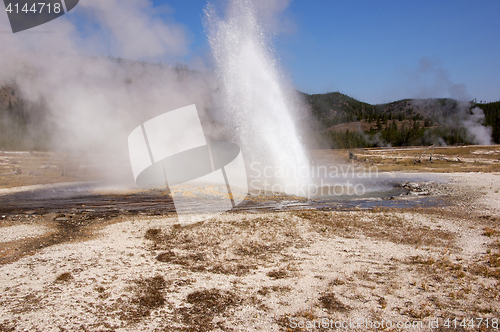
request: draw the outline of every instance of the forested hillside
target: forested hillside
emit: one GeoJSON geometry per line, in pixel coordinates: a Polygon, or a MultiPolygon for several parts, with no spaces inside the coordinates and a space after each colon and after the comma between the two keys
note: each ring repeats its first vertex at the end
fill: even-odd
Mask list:
{"type": "MultiPolygon", "coordinates": [[[[500,143],[500,101],[489,103],[461,102],[451,99],[405,99],[385,104],[373,105],[359,101],[341,93],[331,93],[310,95],[301,93],[312,116],[315,121],[314,125],[309,126],[309,136],[317,137],[322,144],[321,148],[343,148],[387,146],[478,144],[500,143]],[[477,107],[483,110],[478,112],[477,107]],[[483,133],[480,138],[478,133],[483,133]]],[[[50,140],[55,124],[50,122],[50,111],[42,99],[36,103],[26,101],[20,96],[15,86],[0,87],[0,150],[45,150],[51,147],[50,140]]],[[[176,66],[175,70],[183,72],[187,75],[201,75],[200,72],[191,71],[186,67],[176,66]]]]}
{"type": "Polygon", "coordinates": [[[318,135],[322,136],[329,146],[333,148],[343,148],[385,146],[389,145],[394,146],[424,145],[439,144],[443,145],[466,144],[478,144],[486,140],[483,138],[476,138],[470,130],[471,126],[477,127],[484,126],[487,133],[491,129],[491,138],[493,143],[500,143],[500,102],[481,104],[473,102],[461,102],[451,99],[406,99],[385,104],[373,105],[359,101],[337,92],[332,93],[308,95],[304,94],[312,113],[319,121],[318,135]],[[484,116],[478,111],[476,107],[484,111],[484,116]]]}
{"type": "Polygon", "coordinates": [[[19,97],[16,89],[10,86],[0,87],[0,150],[46,150],[49,148],[50,134],[50,125],[48,122],[48,111],[43,103],[31,103],[19,97]]]}

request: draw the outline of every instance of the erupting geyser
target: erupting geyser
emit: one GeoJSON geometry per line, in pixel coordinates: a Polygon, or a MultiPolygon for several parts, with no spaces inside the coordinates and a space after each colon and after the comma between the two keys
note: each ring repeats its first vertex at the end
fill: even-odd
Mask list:
{"type": "MultiPolygon", "coordinates": [[[[250,0],[232,0],[228,5],[225,18],[219,18],[213,7],[209,5],[206,10],[208,36],[214,59],[221,92],[222,107],[225,122],[233,129],[233,133],[245,156],[247,165],[251,163],[253,168],[294,168],[297,172],[288,172],[279,178],[273,177],[258,182],[265,185],[259,189],[279,191],[298,195],[297,188],[308,182],[307,172],[298,172],[308,168],[308,161],[297,130],[293,115],[297,114],[296,107],[291,100],[295,99],[292,90],[284,88],[277,61],[273,55],[271,44],[262,23],[258,18],[257,10],[250,0]]],[[[251,185],[249,189],[258,189],[251,185]]],[[[260,176],[265,176],[263,171],[260,176]]]]}

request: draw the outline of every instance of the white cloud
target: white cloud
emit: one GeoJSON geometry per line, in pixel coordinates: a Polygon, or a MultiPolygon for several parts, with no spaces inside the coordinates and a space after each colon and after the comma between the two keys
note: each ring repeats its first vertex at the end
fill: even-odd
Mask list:
{"type": "Polygon", "coordinates": [[[83,8],[83,12],[97,24],[106,33],[102,36],[116,56],[133,59],[157,57],[162,55],[179,56],[185,55],[189,49],[184,26],[177,23],[167,23],[159,17],[148,0],[107,0],[105,1],[82,1],[79,5],[83,8]]]}

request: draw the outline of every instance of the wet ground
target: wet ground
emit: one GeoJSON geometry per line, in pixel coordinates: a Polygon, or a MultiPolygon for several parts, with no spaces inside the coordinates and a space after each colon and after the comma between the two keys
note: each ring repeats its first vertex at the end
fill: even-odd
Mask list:
{"type": "MultiPolygon", "coordinates": [[[[13,242],[11,247],[8,243],[0,246],[0,264],[12,262],[28,254],[32,254],[41,249],[61,243],[92,238],[96,229],[134,215],[151,216],[175,216],[175,207],[172,199],[165,190],[157,189],[139,191],[103,189],[101,185],[94,183],[80,184],[18,192],[0,196],[0,222],[5,225],[17,223],[30,224],[48,224],[51,231],[42,236],[13,242]]],[[[258,213],[306,210],[336,210],[341,211],[364,210],[376,208],[406,208],[443,206],[447,204],[444,198],[431,195],[426,183],[395,183],[391,189],[383,192],[373,192],[368,197],[356,198],[345,196],[309,199],[287,195],[279,195],[266,192],[250,193],[243,202],[227,213],[258,213]]],[[[203,207],[194,197],[192,201],[193,211],[203,212],[203,207]]]]}
{"type": "MultiPolygon", "coordinates": [[[[115,217],[122,214],[131,215],[137,214],[152,215],[170,214],[175,213],[175,207],[172,199],[165,190],[155,189],[132,192],[128,190],[107,190],[103,194],[96,184],[79,184],[56,188],[40,189],[9,194],[0,196],[0,216],[4,218],[15,215],[23,214],[27,215],[68,214],[83,215],[95,217],[115,217]]],[[[235,213],[239,212],[258,211],[264,212],[309,209],[363,209],[377,207],[412,207],[424,205],[429,206],[444,204],[442,199],[424,197],[430,194],[418,185],[410,188],[403,183],[395,183],[390,190],[372,193],[363,197],[349,196],[344,196],[310,199],[286,195],[267,193],[250,193],[245,200],[231,211],[235,213]]],[[[195,196],[192,201],[194,211],[200,211],[204,208],[198,205],[195,196]]]]}

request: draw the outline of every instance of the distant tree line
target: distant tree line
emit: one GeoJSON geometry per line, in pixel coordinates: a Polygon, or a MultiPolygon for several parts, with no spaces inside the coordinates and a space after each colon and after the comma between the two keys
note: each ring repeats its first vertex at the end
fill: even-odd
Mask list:
{"type": "MultiPolygon", "coordinates": [[[[466,130],[456,118],[456,114],[464,111],[457,100],[443,98],[439,99],[415,100],[406,99],[385,104],[371,105],[337,92],[322,94],[301,94],[308,103],[311,112],[316,120],[307,125],[307,135],[312,137],[311,141],[317,141],[313,138],[320,138],[324,148],[352,148],[359,147],[427,145],[442,143],[449,145],[460,144],[472,144],[466,130]],[[342,125],[355,122],[360,123],[358,131],[343,129],[342,125]]],[[[14,95],[14,89],[10,89],[12,96],[0,95],[0,149],[40,150],[49,149],[52,129],[48,117],[49,111],[43,101],[35,103],[28,102],[14,95]]],[[[473,102],[468,104],[469,110],[476,106],[481,108],[485,115],[483,124],[492,128],[492,140],[500,145],[500,101],[498,102],[477,104],[473,102]]],[[[183,75],[207,75],[206,73],[190,70],[187,65],[178,63],[172,68],[183,75]]],[[[130,61],[117,58],[112,60],[117,62],[130,61]]],[[[160,62],[159,67],[165,66],[160,62]]]]}
{"type": "Polygon", "coordinates": [[[14,99],[8,98],[7,107],[0,107],[0,150],[45,150],[49,148],[50,142],[50,131],[47,120],[46,114],[46,109],[42,103],[31,103],[27,102],[22,99],[14,99]]]}
{"type": "MultiPolygon", "coordinates": [[[[340,93],[336,92],[326,94],[304,95],[309,104],[312,114],[319,120],[320,126],[317,133],[326,144],[328,148],[351,148],[360,147],[428,145],[438,143],[450,145],[463,144],[474,144],[460,121],[459,114],[464,111],[460,103],[456,100],[443,98],[417,101],[422,105],[415,109],[410,98],[386,104],[372,105],[358,101],[340,93]],[[341,125],[352,122],[359,122],[370,128],[358,131],[343,130],[341,125]]],[[[481,104],[472,103],[468,104],[468,111],[477,106],[483,110],[485,115],[484,125],[492,128],[492,139],[495,143],[500,144],[500,102],[481,104]]]]}
{"type": "Polygon", "coordinates": [[[481,108],[484,112],[485,116],[485,125],[492,127],[492,138],[495,143],[500,143],[500,101],[491,103],[483,104],[477,104],[477,106],[481,108]]]}

